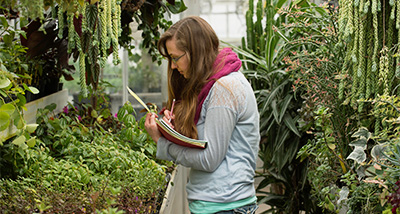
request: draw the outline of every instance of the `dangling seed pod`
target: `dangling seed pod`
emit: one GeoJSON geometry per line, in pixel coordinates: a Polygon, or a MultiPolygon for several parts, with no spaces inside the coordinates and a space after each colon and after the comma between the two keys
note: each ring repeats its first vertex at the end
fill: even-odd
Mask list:
{"type": "Polygon", "coordinates": [[[58,23],[58,27],[59,31],[58,32],[58,36],[59,38],[63,38],[64,21],[64,13],[63,9],[62,4],[59,4],[58,7],[57,15],[58,23]]]}
{"type": "Polygon", "coordinates": [[[372,67],[372,72],[376,72],[378,67],[377,62],[377,58],[379,42],[378,29],[378,5],[377,1],[379,0],[372,0],[371,13],[372,11],[373,17],[374,36],[375,41],[374,44],[374,51],[372,57],[373,64],[372,67]]]}
{"type": "Polygon", "coordinates": [[[355,21],[353,14],[354,16],[354,10],[353,3],[352,5],[350,0],[349,2],[347,2],[347,20],[346,31],[345,29],[344,37],[347,38],[353,34],[354,28],[354,19],[355,21]]]}
{"type": "Polygon", "coordinates": [[[120,28],[119,26],[120,20],[119,22],[120,13],[121,9],[119,4],[118,4],[116,0],[113,0],[113,7],[112,30],[112,37],[113,55],[113,61],[114,65],[116,65],[120,63],[119,52],[119,48],[118,39],[120,32],[119,33],[120,28]]]}
{"type": "Polygon", "coordinates": [[[383,92],[384,95],[389,95],[389,92],[388,87],[385,86],[388,84],[389,65],[389,52],[387,47],[385,45],[380,52],[381,54],[379,68],[379,84],[380,92],[383,92]]]}
{"type": "Polygon", "coordinates": [[[67,18],[68,28],[68,53],[71,53],[74,48],[76,47],[76,41],[78,41],[77,43],[80,43],[80,39],[78,40],[76,40],[76,35],[74,34],[77,34],[75,30],[73,22],[74,14],[72,13],[70,14],[69,14],[67,18]]]}
{"type": "MultiPolygon", "coordinates": [[[[366,72],[367,70],[366,81],[366,86],[365,99],[369,99],[370,98],[372,93],[373,93],[374,75],[372,75],[372,62],[373,62],[370,56],[372,56],[373,52],[373,49],[371,48],[367,48],[367,65],[366,72]]],[[[366,28],[367,32],[366,34],[368,37],[368,46],[370,47],[372,46],[374,42],[374,38],[373,29],[371,28],[366,28]]],[[[370,26],[372,23],[372,17],[370,16],[368,16],[368,22],[367,26],[370,26]]]]}
{"type": "MultiPolygon", "coordinates": [[[[365,36],[365,28],[367,16],[366,15],[362,15],[363,13],[363,9],[359,9],[361,18],[359,20],[360,24],[359,37],[359,44],[358,63],[359,61],[357,72],[357,77],[359,80],[359,84],[357,93],[357,97],[360,99],[364,99],[365,95],[365,91],[366,85],[365,86],[366,80],[366,62],[365,58],[366,54],[365,49],[366,51],[366,44],[365,46],[366,41],[365,36]]],[[[360,102],[358,110],[361,112],[363,108],[364,102],[360,102]]],[[[364,3],[362,0],[360,3],[364,3]]]]}
{"type": "Polygon", "coordinates": [[[106,19],[111,18],[107,16],[108,13],[107,4],[108,6],[107,1],[101,1],[100,10],[100,22],[101,36],[100,41],[102,58],[101,56],[100,61],[100,65],[103,69],[104,68],[106,63],[107,57],[107,51],[109,48],[109,38],[107,35],[108,29],[107,31],[108,25],[107,27],[108,21],[108,20],[106,19]]]}
{"type": "Polygon", "coordinates": [[[397,9],[396,24],[396,29],[400,29],[400,1],[396,1],[397,9]]]}
{"type": "Polygon", "coordinates": [[[359,42],[360,32],[359,25],[360,27],[359,21],[360,23],[359,15],[359,11],[356,7],[354,10],[354,38],[352,54],[353,70],[352,78],[353,78],[351,93],[352,95],[352,103],[355,104],[356,102],[356,94],[358,90],[358,87],[360,79],[358,73],[358,69],[359,59],[357,59],[358,52],[359,48],[359,42]]]}
{"type": "Polygon", "coordinates": [[[80,79],[80,83],[81,93],[83,97],[87,97],[88,95],[88,93],[86,83],[86,76],[85,78],[86,73],[85,57],[86,57],[84,52],[82,51],[80,51],[79,58],[79,63],[80,79]]]}

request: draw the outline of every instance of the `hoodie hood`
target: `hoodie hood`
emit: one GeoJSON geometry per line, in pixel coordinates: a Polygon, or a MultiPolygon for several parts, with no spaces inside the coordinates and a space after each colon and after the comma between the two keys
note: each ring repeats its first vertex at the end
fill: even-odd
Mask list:
{"type": "Polygon", "coordinates": [[[205,99],[207,96],[213,85],[218,79],[231,73],[234,72],[238,71],[241,67],[242,63],[235,52],[232,51],[231,48],[225,48],[220,51],[213,65],[213,69],[219,71],[213,75],[208,79],[209,81],[203,87],[198,97],[198,103],[196,108],[196,112],[194,120],[194,121],[196,125],[198,121],[200,116],[201,109],[205,99]]]}

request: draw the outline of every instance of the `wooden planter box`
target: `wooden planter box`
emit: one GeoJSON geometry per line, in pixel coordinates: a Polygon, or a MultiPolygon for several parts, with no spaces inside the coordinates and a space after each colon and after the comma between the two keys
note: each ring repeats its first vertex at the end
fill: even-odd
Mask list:
{"type": "MultiPolygon", "coordinates": [[[[55,110],[56,113],[60,112],[64,109],[62,108],[67,105],[68,99],[68,91],[69,90],[65,89],[55,93],[30,102],[25,105],[27,109],[27,111],[23,111],[25,120],[28,124],[31,123],[35,123],[36,121],[36,117],[37,111],[39,108],[43,108],[52,103],[55,103],[57,106],[55,110]]],[[[9,128],[1,132],[0,131],[0,135],[3,139],[7,139],[14,136],[14,135],[17,129],[16,128],[13,124],[10,124],[9,128]]]]}

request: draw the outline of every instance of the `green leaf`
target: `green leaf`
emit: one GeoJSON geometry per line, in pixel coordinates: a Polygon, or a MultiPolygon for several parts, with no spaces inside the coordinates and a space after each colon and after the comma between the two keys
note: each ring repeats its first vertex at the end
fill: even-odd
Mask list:
{"type": "Polygon", "coordinates": [[[25,143],[26,139],[27,138],[23,135],[22,135],[18,137],[11,142],[15,145],[20,146],[25,143]]]}
{"type": "Polygon", "coordinates": [[[0,107],[0,112],[3,112],[8,114],[11,115],[14,113],[15,109],[14,105],[13,105],[9,103],[8,103],[6,104],[5,104],[1,106],[0,107]]]}
{"type": "Polygon", "coordinates": [[[96,110],[92,110],[91,112],[91,116],[94,118],[97,118],[98,116],[98,114],[96,110]]]}
{"type": "Polygon", "coordinates": [[[184,3],[183,1],[175,1],[175,5],[170,4],[168,3],[166,4],[168,8],[171,13],[176,14],[180,13],[186,10],[187,8],[184,3]]]}
{"type": "Polygon", "coordinates": [[[7,88],[11,83],[11,82],[8,78],[2,79],[4,78],[0,79],[0,89],[7,88]]]}
{"type": "Polygon", "coordinates": [[[288,114],[286,114],[284,118],[284,122],[288,128],[298,136],[300,137],[301,136],[295,124],[295,122],[292,117],[288,114]]]}
{"type": "Polygon", "coordinates": [[[335,144],[331,143],[329,143],[328,146],[331,150],[335,150],[336,146],[335,144]]]}
{"type": "Polygon", "coordinates": [[[383,157],[384,156],[383,153],[383,147],[380,145],[376,145],[372,148],[371,153],[371,155],[374,159],[376,161],[380,160],[382,156],[383,157]]]}
{"type": "Polygon", "coordinates": [[[279,0],[277,4],[276,5],[277,9],[281,8],[288,0],[279,0]]]}
{"type": "Polygon", "coordinates": [[[98,10],[96,5],[92,4],[91,4],[86,7],[86,11],[87,27],[91,30],[95,29],[96,25],[96,20],[98,16],[98,10]]]}
{"type": "Polygon", "coordinates": [[[29,124],[26,126],[26,130],[29,132],[27,133],[33,133],[36,129],[38,126],[38,124],[29,124]]]}
{"type": "Polygon", "coordinates": [[[4,112],[0,112],[0,131],[2,131],[8,128],[10,123],[10,115],[4,112]]]}
{"type": "Polygon", "coordinates": [[[26,142],[29,147],[34,147],[36,143],[36,137],[32,137],[34,138],[31,138],[26,142]]]}
{"type": "Polygon", "coordinates": [[[2,25],[4,29],[8,28],[9,25],[6,18],[4,16],[0,16],[1,22],[2,25]]]}
{"type": "Polygon", "coordinates": [[[14,124],[17,128],[18,129],[22,129],[24,127],[25,123],[25,121],[23,117],[22,116],[18,116],[16,119],[15,117],[14,124]]]}
{"type": "Polygon", "coordinates": [[[7,34],[3,36],[3,40],[6,46],[11,46],[12,44],[13,37],[11,35],[7,34]]]}
{"type": "Polygon", "coordinates": [[[364,127],[361,127],[360,129],[351,136],[352,137],[356,138],[363,137],[367,140],[371,138],[370,137],[373,135],[368,131],[368,129],[364,127]]]}
{"type": "Polygon", "coordinates": [[[124,114],[125,116],[125,110],[126,112],[125,107],[125,106],[121,108],[120,108],[117,113],[117,117],[119,121],[122,121],[124,114]]]}
{"type": "Polygon", "coordinates": [[[28,91],[29,91],[34,94],[38,94],[39,92],[39,90],[37,88],[30,86],[28,87],[28,91]]]}
{"type": "Polygon", "coordinates": [[[55,110],[57,106],[55,103],[53,103],[48,105],[44,108],[47,109],[51,112],[55,110]]]}
{"type": "Polygon", "coordinates": [[[341,204],[339,203],[344,200],[344,201],[348,198],[349,192],[350,192],[348,187],[347,186],[343,186],[340,191],[339,194],[340,197],[338,201],[337,200],[337,204],[341,204]]]}
{"type": "Polygon", "coordinates": [[[349,144],[351,146],[360,147],[364,149],[364,150],[367,149],[367,141],[364,137],[360,137],[360,138],[353,141],[349,144]]]}
{"type": "Polygon", "coordinates": [[[366,159],[366,153],[365,153],[363,148],[361,147],[356,146],[352,153],[347,157],[347,159],[351,159],[355,161],[360,164],[364,162],[366,159]]]}

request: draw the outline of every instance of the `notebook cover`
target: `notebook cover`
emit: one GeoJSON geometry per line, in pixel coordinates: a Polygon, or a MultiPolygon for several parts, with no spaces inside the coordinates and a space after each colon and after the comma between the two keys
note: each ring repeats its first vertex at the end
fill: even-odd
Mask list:
{"type": "Polygon", "coordinates": [[[207,142],[205,141],[193,139],[187,137],[180,134],[174,130],[164,122],[160,122],[160,120],[156,119],[156,121],[158,128],[164,137],[168,140],[176,144],[187,147],[194,148],[198,148],[205,149],[207,146],[207,142]]]}

